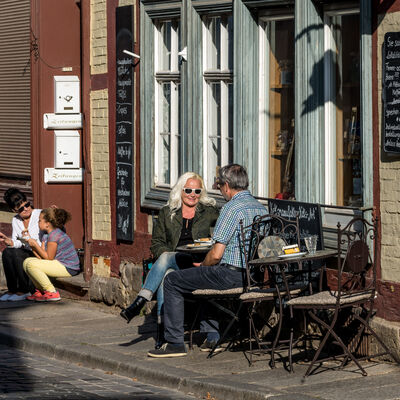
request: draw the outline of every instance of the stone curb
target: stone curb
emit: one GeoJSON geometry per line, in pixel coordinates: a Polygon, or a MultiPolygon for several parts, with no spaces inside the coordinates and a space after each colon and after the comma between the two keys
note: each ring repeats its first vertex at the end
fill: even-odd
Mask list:
{"type": "MultiPolygon", "coordinates": [[[[36,338],[26,337],[15,332],[12,335],[6,332],[0,330],[0,343],[29,352],[69,362],[79,363],[83,366],[113,372],[126,377],[136,378],[145,383],[154,384],[169,388],[178,390],[186,394],[193,394],[197,396],[204,397],[209,393],[214,397],[221,399],[244,400],[259,400],[266,398],[265,387],[260,387],[259,391],[255,391],[253,384],[251,389],[242,389],[217,382],[213,382],[187,377],[181,378],[161,370],[153,369],[114,359],[112,351],[106,357],[88,353],[86,346],[81,346],[83,349],[70,349],[65,346],[53,344],[38,340],[36,338]]],[[[281,398],[282,393],[276,392],[270,393],[268,399],[281,398]]]]}

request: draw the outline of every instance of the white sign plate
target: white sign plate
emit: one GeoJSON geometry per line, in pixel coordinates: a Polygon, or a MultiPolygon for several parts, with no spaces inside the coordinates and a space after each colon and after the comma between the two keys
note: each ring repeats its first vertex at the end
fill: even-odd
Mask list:
{"type": "Polygon", "coordinates": [[[48,168],[44,168],[44,183],[78,183],[83,181],[83,168],[71,169],[64,169],[48,168]]]}
{"type": "Polygon", "coordinates": [[[44,129],[81,129],[83,125],[83,113],[75,114],[63,114],[45,113],[43,116],[43,121],[44,129]]]}

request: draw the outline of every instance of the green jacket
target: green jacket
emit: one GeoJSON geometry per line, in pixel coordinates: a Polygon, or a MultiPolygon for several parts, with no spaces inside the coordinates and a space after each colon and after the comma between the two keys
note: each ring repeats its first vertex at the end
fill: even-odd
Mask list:
{"type": "MultiPolygon", "coordinates": [[[[175,250],[178,244],[181,233],[183,222],[182,213],[179,209],[171,221],[171,213],[168,206],[165,206],[160,210],[157,222],[153,228],[151,250],[154,257],[157,258],[164,252],[170,252],[175,250]]],[[[210,227],[214,227],[220,211],[215,207],[198,204],[196,210],[192,225],[192,236],[194,240],[205,237],[210,237],[210,227]]]]}

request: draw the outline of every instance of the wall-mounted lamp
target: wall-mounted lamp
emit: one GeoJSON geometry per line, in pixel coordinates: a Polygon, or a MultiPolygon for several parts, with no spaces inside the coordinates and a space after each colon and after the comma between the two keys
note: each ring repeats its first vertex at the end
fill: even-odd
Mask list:
{"type": "Polygon", "coordinates": [[[181,56],[183,61],[187,61],[187,47],[184,48],[179,52],[178,53],[179,56],[181,56]]]}
{"type": "Polygon", "coordinates": [[[124,53],[131,56],[132,57],[139,59],[141,58],[140,56],[134,53],[127,50],[123,50],[123,54],[124,53]]]}

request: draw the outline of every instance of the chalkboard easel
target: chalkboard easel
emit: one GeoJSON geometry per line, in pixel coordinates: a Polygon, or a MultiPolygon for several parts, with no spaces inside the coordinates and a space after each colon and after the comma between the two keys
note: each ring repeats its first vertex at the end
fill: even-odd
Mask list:
{"type": "Polygon", "coordinates": [[[324,246],[322,228],[322,224],[321,209],[319,204],[294,201],[275,199],[268,199],[268,203],[269,213],[272,214],[278,215],[289,220],[294,221],[298,215],[299,221],[301,251],[305,251],[306,247],[304,241],[304,237],[312,235],[317,235],[318,239],[317,244],[317,250],[323,250],[324,246]]]}

